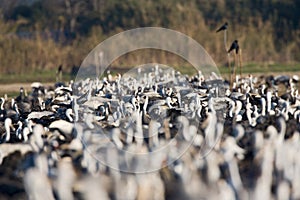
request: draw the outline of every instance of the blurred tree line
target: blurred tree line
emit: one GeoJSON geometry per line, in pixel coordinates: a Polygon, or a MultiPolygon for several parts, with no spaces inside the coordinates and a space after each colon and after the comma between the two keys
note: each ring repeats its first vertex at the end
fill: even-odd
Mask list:
{"type": "MultiPolygon", "coordinates": [[[[53,69],[62,64],[70,69],[74,66],[79,66],[86,55],[99,43],[105,39],[121,31],[139,27],[154,26],[169,28],[179,31],[193,38],[202,45],[219,65],[224,65],[226,61],[226,56],[223,44],[223,33],[216,34],[215,30],[226,21],[229,23],[228,40],[228,46],[234,39],[238,39],[243,52],[243,58],[244,62],[268,63],[288,63],[300,61],[300,1],[294,0],[240,0],[236,1],[230,0],[174,0],[170,1],[160,0],[72,0],[0,0],[0,73],[21,73],[45,69],[53,69]]],[[[113,63],[117,65],[131,65],[149,60],[163,63],[174,62],[170,64],[181,65],[183,61],[170,54],[159,51],[145,53],[135,52],[124,56],[127,58],[113,63]],[[158,58],[154,61],[153,57],[158,58]]]]}

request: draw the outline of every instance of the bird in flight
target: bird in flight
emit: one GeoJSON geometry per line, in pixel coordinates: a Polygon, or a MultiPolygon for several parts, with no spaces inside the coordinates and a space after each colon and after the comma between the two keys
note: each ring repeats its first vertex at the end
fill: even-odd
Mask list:
{"type": "Polygon", "coordinates": [[[232,50],[236,50],[235,51],[237,55],[239,51],[239,47],[238,40],[234,40],[230,47],[230,49],[228,51],[229,54],[232,50]]]}
{"type": "Polygon", "coordinates": [[[228,23],[226,22],[215,32],[219,32],[227,29],[228,25],[228,23]]]}

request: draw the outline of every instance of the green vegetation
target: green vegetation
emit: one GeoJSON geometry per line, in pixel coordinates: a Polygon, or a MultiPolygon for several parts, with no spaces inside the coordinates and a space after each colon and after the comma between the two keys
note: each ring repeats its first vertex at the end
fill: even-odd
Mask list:
{"type": "MultiPolygon", "coordinates": [[[[245,0],[241,1],[225,0],[175,0],[171,1],[159,0],[128,0],[124,1],[110,0],[25,0],[13,0],[9,1],[0,1],[0,82],[9,82],[17,77],[19,81],[43,80],[48,81],[54,80],[56,67],[62,64],[64,72],[70,72],[73,66],[79,66],[89,51],[105,39],[121,31],[139,27],[154,26],[169,28],[182,32],[198,41],[208,52],[216,62],[218,66],[226,65],[227,60],[223,45],[223,33],[216,34],[215,30],[227,20],[229,24],[228,39],[228,46],[234,39],[238,39],[243,52],[244,72],[285,71],[299,71],[299,64],[292,64],[300,62],[300,13],[298,9],[300,5],[300,1],[289,0],[285,1],[273,0],[245,0]],[[273,65],[269,63],[284,63],[279,65],[273,65]]],[[[165,52],[158,51],[151,53],[147,52],[141,53],[130,53],[115,61],[112,65],[113,67],[132,66],[148,61],[166,64],[174,66],[182,66],[186,63],[175,56],[165,52]]],[[[221,72],[226,72],[227,68],[220,67],[221,72]]]]}
{"type": "MultiPolygon", "coordinates": [[[[39,82],[48,83],[55,82],[56,72],[55,70],[42,70],[38,72],[27,73],[21,74],[0,74],[0,84],[19,83],[29,83],[37,81],[39,82]]],[[[291,65],[283,64],[277,64],[263,65],[251,63],[243,66],[242,71],[244,74],[254,73],[265,74],[278,73],[280,72],[284,73],[288,73],[297,72],[299,75],[300,64],[291,65]]],[[[196,73],[195,69],[189,65],[185,65],[181,66],[176,66],[173,68],[184,74],[192,75],[196,73]]],[[[132,68],[128,66],[122,66],[120,67],[115,67],[109,68],[112,74],[115,75],[119,73],[123,74],[132,68]]],[[[220,66],[222,67],[218,67],[220,74],[224,75],[229,73],[229,68],[224,66],[220,66]]],[[[72,79],[74,80],[76,77],[71,75],[67,72],[63,74],[63,81],[68,81],[72,79]]],[[[239,69],[237,69],[237,74],[239,73],[239,69]]]]}
{"type": "MultiPolygon", "coordinates": [[[[254,63],[250,63],[242,67],[242,72],[247,74],[252,73],[261,73],[259,74],[265,73],[269,73],[267,74],[279,72],[285,73],[290,72],[299,72],[300,70],[300,64],[265,64],[265,65],[254,63]]],[[[220,72],[221,74],[225,74],[229,73],[229,69],[230,68],[222,66],[224,67],[219,67],[220,72]]],[[[239,68],[236,68],[237,75],[239,72],[239,68]]]]}
{"type": "Polygon", "coordinates": [[[20,83],[25,82],[43,81],[44,82],[51,82],[55,81],[55,72],[49,71],[42,71],[38,72],[34,72],[18,74],[17,73],[3,74],[0,75],[0,83],[11,83],[16,82],[16,81],[20,83]]]}
{"type": "MultiPolygon", "coordinates": [[[[18,73],[4,74],[0,74],[0,84],[9,83],[16,83],[14,82],[20,83],[24,83],[39,82],[48,83],[55,82],[56,80],[56,71],[54,70],[39,70],[41,71],[36,71],[28,73],[16,74],[18,73]]],[[[63,79],[64,81],[68,81],[73,78],[69,73],[64,73],[63,75],[63,79]]]]}

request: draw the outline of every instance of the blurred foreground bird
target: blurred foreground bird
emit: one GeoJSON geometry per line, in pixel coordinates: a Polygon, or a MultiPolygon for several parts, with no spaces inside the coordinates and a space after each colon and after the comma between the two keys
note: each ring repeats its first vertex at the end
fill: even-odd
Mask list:
{"type": "Polygon", "coordinates": [[[228,24],[226,21],[216,32],[218,33],[219,32],[227,29],[228,25],[228,24]]]}

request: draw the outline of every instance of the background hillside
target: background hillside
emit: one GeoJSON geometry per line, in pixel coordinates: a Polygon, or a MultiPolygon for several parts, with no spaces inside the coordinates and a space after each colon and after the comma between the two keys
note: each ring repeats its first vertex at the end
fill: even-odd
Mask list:
{"type": "MultiPolygon", "coordinates": [[[[219,66],[225,65],[226,61],[223,44],[223,33],[216,34],[215,30],[226,21],[229,23],[228,46],[234,39],[238,39],[243,50],[243,62],[248,63],[270,64],[275,63],[293,64],[300,62],[300,1],[258,0],[245,0],[241,1],[225,0],[174,0],[170,1],[160,0],[130,0],[126,1],[108,0],[86,0],[82,1],[70,0],[53,0],[49,1],[29,0],[0,0],[0,74],[30,73],[46,70],[55,70],[61,63],[66,71],[70,71],[73,66],[78,66],[90,50],[106,38],[122,31],[138,27],[155,26],[170,28],[186,34],[202,44],[219,66]]],[[[153,50],[153,53],[144,53],[148,51],[134,52],[123,57],[127,59],[118,59],[113,65],[126,66],[141,63],[148,59],[159,62],[177,65],[181,65],[185,62],[167,53],[153,50]]]]}

